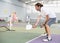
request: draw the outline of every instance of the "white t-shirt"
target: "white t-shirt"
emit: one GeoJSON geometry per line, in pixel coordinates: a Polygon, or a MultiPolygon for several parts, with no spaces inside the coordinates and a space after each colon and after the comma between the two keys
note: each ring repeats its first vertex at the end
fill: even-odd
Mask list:
{"type": "Polygon", "coordinates": [[[8,21],[11,21],[12,20],[12,16],[11,15],[8,17],[8,21]]]}
{"type": "Polygon", "coordinates": [[[48,9],[44,7],[42,7],[39,15],[41,15],[43,19],[44,18],[45,18],[47,14],[49,17],[50,18],[56,18],[56,14],[51,10],[48,9]]]}

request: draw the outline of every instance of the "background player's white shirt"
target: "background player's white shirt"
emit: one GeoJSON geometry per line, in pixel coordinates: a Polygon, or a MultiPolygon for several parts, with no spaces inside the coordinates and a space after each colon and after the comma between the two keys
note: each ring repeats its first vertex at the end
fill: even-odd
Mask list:
{"type": "Polygon", "coordinates": [[[44,18],[45,18],[47,14],[49,17],[50,18],[56,18],[56,14],[51,10],[48,9],[44,7],[42,7],[39,15],[41,15],[43,19],[44,18]]]}
{"type": "Polygon", "coordinates": [[[8,18],[8,22],[12,20],[12,16],[10,15],[8,18]]]}

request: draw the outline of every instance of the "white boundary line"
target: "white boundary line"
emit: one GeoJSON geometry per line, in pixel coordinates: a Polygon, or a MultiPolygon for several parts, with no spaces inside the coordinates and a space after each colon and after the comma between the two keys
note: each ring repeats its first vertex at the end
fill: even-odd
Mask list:
{"type": "Polygon", "coordinates": [[[34,40],[40,37],[41,37],[41,35],[28,41],[25,43],[29,43],[34,40]]]}

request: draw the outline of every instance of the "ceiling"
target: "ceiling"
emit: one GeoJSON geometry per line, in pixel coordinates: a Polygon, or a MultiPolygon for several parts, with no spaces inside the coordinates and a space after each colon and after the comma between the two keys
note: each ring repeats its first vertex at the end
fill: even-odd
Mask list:
{"type": "MultiPolygon", "coordinates": [[[[60,1],[60,0],[18,0],[18,1],[31,5],[35,4],[36,2],[41,2],[45,4],[47,4],[47,3],[52,3],[53,4],[53,3],[59,3],[57,1],[60,1]],[[55,1],[55,2],[54,2],[55,1]]],[[[60,2],[59,2],[60,3],[60,2]]]]}
{"type": "Polygon", "coordinates": [[[35,2],[40,1],[60,1],[60,0],[31,0],[33,1],[29,0],[17,0],[22,2],[26,2],[31,1],[29,2],[37,1],[35,2]]]}

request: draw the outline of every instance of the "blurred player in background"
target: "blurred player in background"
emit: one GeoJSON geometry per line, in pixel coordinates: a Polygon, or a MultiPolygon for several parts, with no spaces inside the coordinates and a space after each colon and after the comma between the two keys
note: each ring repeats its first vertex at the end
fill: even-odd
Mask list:
{"type": "Polygon", "coordinates": [[[18,22],[18,17],[16,16],[16,12],[12,12],[12,13],[13,14],[9,15],[8,22],[8,27],[9,25],[11,29],[11,25],[12,27],[14,22],[18,22]]]}

